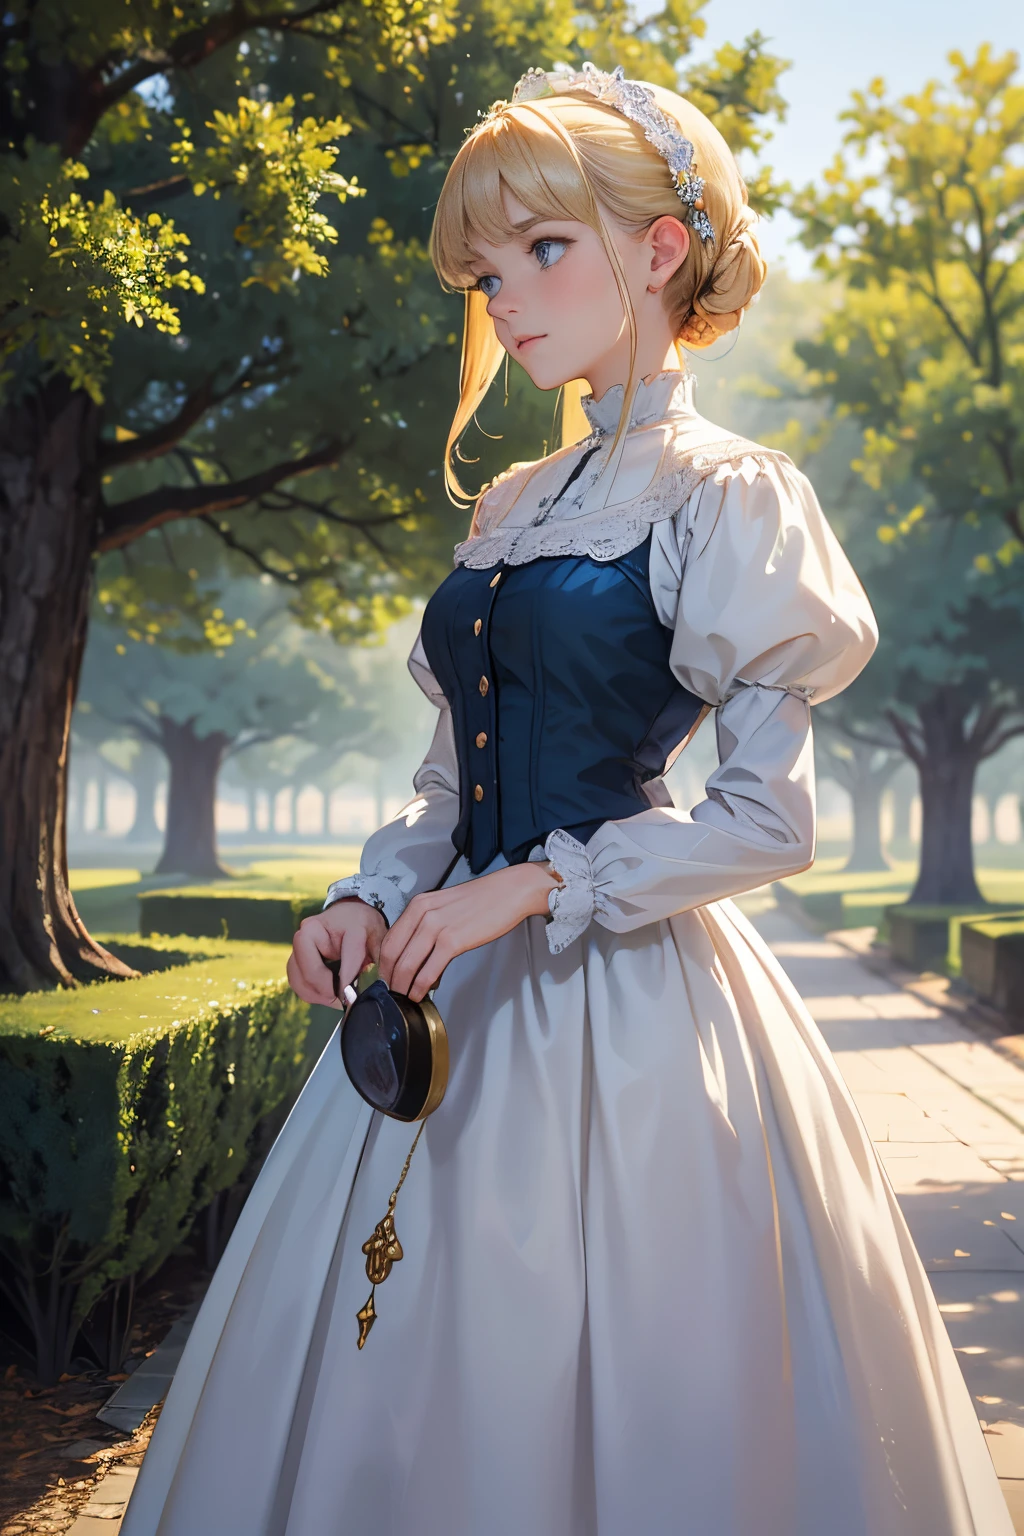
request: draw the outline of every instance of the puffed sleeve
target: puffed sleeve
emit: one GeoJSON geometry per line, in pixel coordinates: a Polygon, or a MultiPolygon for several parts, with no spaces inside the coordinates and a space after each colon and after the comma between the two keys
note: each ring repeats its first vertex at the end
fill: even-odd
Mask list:
{"type": "Polygon", "coordinates": [[[810,703],[831,697],[854,680],[871,655],[878,637],[869,603],[806,478],[786,459],[768,456],[723,466],[697,489],[675,519],[656,525],[652,534],[651,587],[660,618],[674,631],[670,666],[680,681],[715,709],[719,765],[708,781],[705,799],[690,812],[662,806],[599,827],[585,848],[563,832],[552,833],[544,850],[564,882],[552,893],[548,943],[557,953],[594,921],[622,933],[805,869],[813,858],[815,830],[810,703]]]}
{"type": "Polygon", "coordinates": [[[419,638],[409,659],[409,669],[422,691],[439,707],[439,718],[429,751],[413,778],[415,796],[396,816],[367,840],[362,851],[359,872],[330,885],[325,906],[348,896],[356,896],[381,911],[390,925],[395,922],[412,896],[435,887],[456,853],[451,838],[459,817],[458,769],[451,714],[446,700],[430,670],[419,638]]]}

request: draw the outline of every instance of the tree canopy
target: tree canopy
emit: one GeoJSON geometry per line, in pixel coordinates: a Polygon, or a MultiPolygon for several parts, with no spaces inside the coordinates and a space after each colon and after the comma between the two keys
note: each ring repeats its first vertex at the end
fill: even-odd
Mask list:
{"type": "Polygon", "coordinates": [[[1016,83],[1016,56],[995,57],[984,46],[973,61],[951,55],[952,78],[892,104],[877,80],[847,110],[846,148],[826,174],[824,188],[807,188],[792,200],[820,272],[837,284],[837,299],[814,336],[797,343],[807,394],[829,404],[832,428],[851,447],[852,503],[859,516],[845,519],[848,546],[883,619],[880,651],[862,680],[835,707],[861,741],[899,742],[921,775],[925,827],[917,900],[976,900],[970,837],[970,795],[977,765],[1024,728],[1024,602],[1021,486],[1024,473],[1024,281],[1020,259],[1024,225],[1024,89],[1016,83]]]}

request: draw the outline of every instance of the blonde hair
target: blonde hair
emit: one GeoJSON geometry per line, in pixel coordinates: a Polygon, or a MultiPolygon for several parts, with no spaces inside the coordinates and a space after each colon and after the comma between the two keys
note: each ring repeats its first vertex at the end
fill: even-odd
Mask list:
{"type": "MultiPolygon", "coordinates": [[[[631,120],[587,94],[568,90],[564,94],[512,106],[501,102],[470,134],[450,168],[439,199],[431,239],[431,256],[442,282],[455,289],[471,285],[470,265],[478,256],[477,240],[500,246],[518,234],[505,212],[501,193],[506,188],[538,218],[567,218],[587,224],[600,235],[619,289],[631,335],[630,371],[615,443],[625,430],[634,382],[636,327],[621,261],[602,209],[630,234],[641,235],[664,214],[687,222],[666,162],[631,120]]],[[[745,185],[725,140],[704,114],[676,93],[652,85],[655,101],[695,146],[695,171],[705,180],[704,202],[716,239],[706,244],[692,231],[687,255],[664,289],[663,298],[672,320],[677,344],[701,349],[737,326],[764,281],[767,267],[760,253],[745,185]]],[[[506,356],[486,312],[487,296],[473,288],[466,292],[459,403],[446,444],[445,479],[452,498],[466,497],[451,463],[461,435],[473,417],[506,356]]],[[[576,441],[590,430],[579,403],[585,385],[576,380],[563,391],[561,434],[563,446],[576,441]]]]}

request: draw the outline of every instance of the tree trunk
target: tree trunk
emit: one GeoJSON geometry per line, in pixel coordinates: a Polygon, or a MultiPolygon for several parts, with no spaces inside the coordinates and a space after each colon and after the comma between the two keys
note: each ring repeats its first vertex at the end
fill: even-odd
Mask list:
{"type": "Polygon", "coordinates": [[[889,866],[884,854],[881,837],[881,803],[886,781],[885,776],[869,769],[864,774],[856,776],[849,787],[852,808],[853,830],[852,850],[843,870],[849,872],[871,872],[888,870],[889,866]]]}
{"type": "Polygon", "coordinates": [[[330,811],[331,795],[329,790],[321,788],[321,824],[320,829],[321,837],[325,839],[329,836],[330,830],[330,811]]]}
{"type": "Polygon", "coordinates": [[[247,830],[249,834],[255,833],[258,828],[258,788],[249,785],[246,790],[248,819],[247,830]]]}
{"type": "Polygon", "coordinates": [[[227,873],[219,863],[216,848],[215,807],[218,776],[230,737],[218,731],[202,737],[196,734],[192,720],[180,723],[161,716],[159,723],[162,744],[170,768],[164,848],[155,874],[180,873],[203,879],[226,877],[227,873]]]}
{"type": "Polygon", "coordinates": [[[892,844],[896,847],[906,847],[912,843],[911,820],[914,797],[917,789],[911,764],[898,772],[892,784],[892,844]]]}
{"type": "Polygon", "coordinates": [[[58,377],[43,390],[0,411],[0,995],[135,973],[94,942],[79,918],[68,885],[66,845],[66,795],[71,716],[85,644],[100,487],[95,461],[100,421],[98,407],[82,392],[74,392],[58,377]]]}
{"type": "Polygon", "coordinates": [[[133,843],[156,842],[159,838],[159,830],[155,814],[156,797],[161,777],[161,766],[158,754],[148,746],[144,744],[136,764],[133,780],[136,796],[135,810],[132,824],[127,833],[127,840],[133,843]]]}
{"type": "Polygon", "coordinates": [[[96,776],[97,804],[97,813],[96,832],[104,834],[108,833],[108,808],[109,776],[101,766],[96,776]]]}
{"type": "Polygon", "coordinates": [[[975,879],[972,837],[972,806],[975,775],[983,754],[973,742],[966,722],[970,704],[950,688],[942,690],[918,710],[923,748],[917,759],[922,807],[921,853],[918,879],[909,900],[917,904],[974,906],[983,900],[975,879]]]}

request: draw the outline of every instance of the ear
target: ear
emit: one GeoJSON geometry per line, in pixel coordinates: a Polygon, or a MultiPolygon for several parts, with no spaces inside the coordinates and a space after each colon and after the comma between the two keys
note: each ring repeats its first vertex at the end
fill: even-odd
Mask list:
{"type": "Polygon", "coordinates": [[[650,279],[647,286],[649,292],[656,293],[662,290],[682,264],[688,254],[690,243],[689,231],[678,218],[666,214],[655,220],[646,233],[645,240],[650,252],[650,279]]]}

